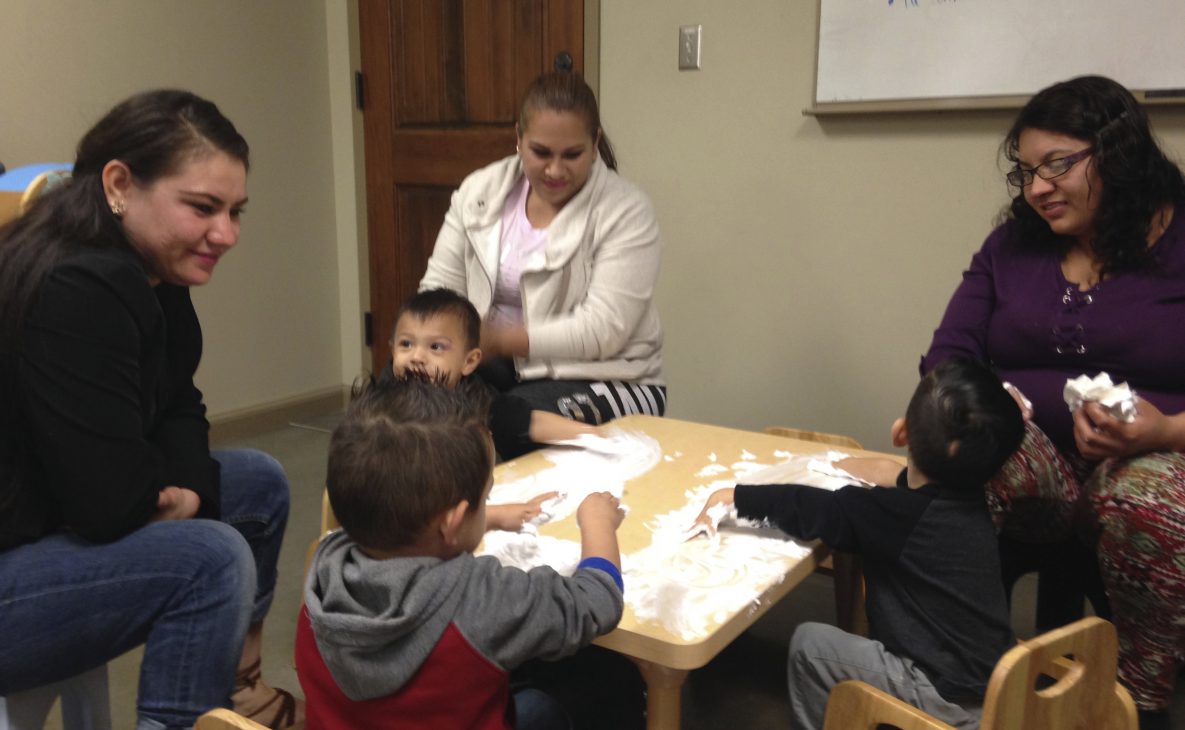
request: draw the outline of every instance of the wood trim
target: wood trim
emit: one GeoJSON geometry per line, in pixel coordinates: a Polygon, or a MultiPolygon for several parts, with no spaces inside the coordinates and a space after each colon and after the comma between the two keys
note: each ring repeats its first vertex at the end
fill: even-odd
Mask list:
{"type": "Polygon", "coordinates": [[[210,423],[210,442],[212,447],[216,448],[231,441],[288,425],[291,421],[322,415],[344,409],[350,398],[350,386],[338,385],[291,397],[212,415],[208,419],[210,423]]]}

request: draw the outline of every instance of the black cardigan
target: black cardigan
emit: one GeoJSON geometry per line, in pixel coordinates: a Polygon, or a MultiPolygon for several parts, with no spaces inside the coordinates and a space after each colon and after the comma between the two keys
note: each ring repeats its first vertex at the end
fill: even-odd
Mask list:
{"type": "Polygon", "coordinates": [[[219,468],[208,452],[208,429],[202,397],[192,382],[203,348],[200,327],[187,288],[164,284],[151,287],[140,261],[132,251],[122,248],[81,250],[56,266],[42,283],[24,319],[17,374],[18,411],[0,436],[10,447],[0,467],[0,550],[66,528],[89,540],[110,542],[144,525],[154,514],[159,490],[172,484],[194,490],[202,500],[197,517],[219,517],[219,468]]]}

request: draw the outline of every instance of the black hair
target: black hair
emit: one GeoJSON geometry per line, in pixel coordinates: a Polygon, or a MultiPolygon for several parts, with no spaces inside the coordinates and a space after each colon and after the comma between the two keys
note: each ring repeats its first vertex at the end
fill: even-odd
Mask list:
{"type": "Polygon", "coordinates": [[[597,101],[592,90],[580,75],[573,72],[548,72],[539,76],[528,86],[521,103],[518,123],[520,134],[529,128],[530,113],[540,108],[560,112],[572,112],[584,118],[590,137],[596,138],[599,131],[598,151],[606,166],[616,171],[617,163],[613,148],[602,126],[597,101]]]}
{"type": "Polygon", "coordinates": [[[433,518],[466,499],[471,510],[479,506],[495,463],[487,423],[490,396],[480,384],[463,381],[455,388],[448,388],[442,380],[421,374],[412,373],[388,380],[372,381],[357,389],[343,421],[335,428],[330,442],[326,483],[330,504],[343,529],[359,546],[379,550],[391,550],[414,544],[433,518]]]}
{"type": "Polygon", "coordinates": [[[115,106],[82,137],[70,178],[34,201],[25,213],[0,229],[0,358],[8,358],[17,347],[22,319],[31,299],[49,271],[70,252],[85,248],[131,247],[122,230],[118,217],[110,210],[101,178],[103,168],[114,159],[124,163],[141,186],[178,172],[185,162],[212,151],[221,151],[242,162],[245,168],[249,165],[248,143],[214,104],[191,93],[177,90],[158,90],[137,94],[115,106]]]}
{"type": "MultiPolygon", "coordinates": [[[[1185,180],[1179,167],[1162,152],[1153,134],[1145,110],[1123,85],[1102,76],[1082,76],[1052,85],[1034,95],[1021,110],[1002,144],[1003,155],[1016,166],[1020,134],[1033,128],[1064,135],[1089,143],[1094,151],[1089,163],[1095,166],[1102,189],[1091,193],[1099,195],[1091,246],[1104,274],[1135,270],[1151,263],[1147,239],[1157,213],[1167,204],[1185,204],[1185,180]]],[[[1056,235],[1025,199],[1023,189],[1015,193],[1007,214],[1017,221],[1017,243],[1065,255],[1074,243],[1070,238],[1056,235]]]]}
{"type": "MultiPolygon", "coordinates": [[[[454,316],[460,321],[467,340],[465,349],[472,349],[480,346],[481,318],[473,304],[465,297],[447,288],[436,288],[421,291],[409,298],[399,309],[396,316],[396,325],[405,314],[409,314],[422,321],[441,314],[454,316]]],[[[392,340],[395,334],[393,330],[392,340]]]]}
{"type": "Polygon", "coordinates": [[[18,411],[17,372],[24,318],[43,281],[56,265],[74,252],[89,249],[134,249],[124,234],[120,220],[109,207],[101,179],[103,168],[114,159],[126,164],[138,185],[149,185],[163,177],[175,174],[189,161],[218,150],[249,166],[248,144],[214,104],[187,91],[159,90],[133,95],[110,110],[80,139],[71,177],[34,200],[25,213],[0,228],[0,434],[0,510],[19,491],[13,487],[34,480],[18,411]]]}
{"type": "Polygon", "coordinates": [[[911,399],[905,417],[911,458],[915,467],[933,482],[952,487],[982,487],[1018,448],[1024,436],[1024,421],[1018,405],[1003,387],[997,376],[986,366],[975,361],[956,359],[942,363],[921,379],[911,399]]]}

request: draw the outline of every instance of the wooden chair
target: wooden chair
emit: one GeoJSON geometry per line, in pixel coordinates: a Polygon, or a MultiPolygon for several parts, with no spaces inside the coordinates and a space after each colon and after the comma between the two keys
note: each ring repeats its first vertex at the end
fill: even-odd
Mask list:
{"type": "Polygon", "coordinates": [[[1112,623],[1096,617],[1088,617],[1021,643],[1005,654],[997,664],[988,686],[981,726],[984,730],[1138,730],[1138,715],[1130,694],[1117,681],[1117,635],[1112,623]]]}
{"type": "MultiPolygon", "coordinates": [[[[1000,659],[987,685],[980,730],[1139,730],[1138,713],[1129,692],[1117,681],[1117,637],[1113,624],[1097,617],[1089,617],[1018,644],[1000,659]]],[[[951,727],[863,682],[850,679],[835,686],[829,697],[824,730],[871,730],[883,722],[907,730],[951,727]]]]}
{"type": "MultiPolygon", "coordinates": [[[[111,726],[107,667],[104,665],[65,680],[0,697],[0,730],[39,730],[43,725],[55,702],[61,700],[62,726],[67,730],[109,730],[111,726]]],[[[49,187],[69,177],[70,165],[49,163],[12,169],[0,176],[0,224],[6,223],[24,212],[34,199],[49,187]]]]}
{"type": "MultiPolygon", "coordinates": [[[[858,557],[848,553],[834,552],[821,563],[816,572],[833,577],[836,608],[837,626],[845,631],[861,635],[868,635],[868,622],[864,607],[865,589],[860,561],[858,557]]],[[[768,434],[825,444],[841,448],[863,450],[860,442],[848,436],[788,427],[772,426],[765,429],[768,434]]]]}
{"type": "Polygon", "coordinates": [[[955,730],[951,726],[867,683],[857,680],[847,680],[836,685],[829,695],[823,730],[876,730],[884,726],[893,727],[903,730],[955,730]]]}
{"type": "Polygon", "coordinates": [[[22,214],[39,195],[70,177],[72,167],[71,163],[42,163],[15,168],[0,174],[0,223],[4,223],[22,214]]]}
{"type": "Polygon", "coordinates": [[[227,709],[219,708],[210,711],[200,716],[194,726],[194,730],[268,730],[265,726],[227,709]]]}

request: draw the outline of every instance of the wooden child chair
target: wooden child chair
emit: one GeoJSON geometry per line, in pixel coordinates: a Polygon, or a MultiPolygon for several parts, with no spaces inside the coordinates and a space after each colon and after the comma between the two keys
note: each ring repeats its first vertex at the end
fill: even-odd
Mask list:
{"type": "MultiPolygon", "coordinates": [[[[1089,617],[1018,644],[1000,659],[988,683],[980,730],[1138,730],[1138,713],[1129,692],[1117,681],[1117,637],[1113,624],[1097,617],[1089,617]]],[[[829,697],[824,730],[870,730],[883,723],[906,730],[945,729],[951,727],[863,682],[850,679],[835,686],[829,697]]]]}
{"type": "Polygon", "coordinates": [[[857,680],[848,680],[835,685],[829,696],[823,730],[876,730],[887,727],[903,730],[955,730],[951,726],[867,683],[857,680]]]}
{"type": "MultiPolygon", "coordinates": [[[[860,561],[858,557],[848,553],[832,552],[816,570],[819,574],[833,576],[836,607],[837,626],[847,632],[860,635],[868,635],[868,622],[864,607],[865,589],[860,561]]],[[[863,450],[860,442],[848,436],[788,427],[770,426],[764,430],[768,434],[825,444],[845,449],[863,450]]]]}
{"type": "Polygon", "coordinates": [[[1138,730],[1138,715],[1130,694],[1117,680],[1117,637],[1114,624],[1096,617],[1088,617],[1023,642],[1007,652],[997,664],[988,685],[981,728],[993,730],[1138,730]]]}

